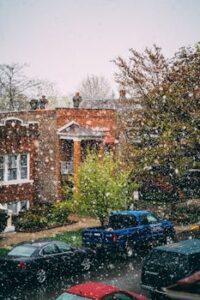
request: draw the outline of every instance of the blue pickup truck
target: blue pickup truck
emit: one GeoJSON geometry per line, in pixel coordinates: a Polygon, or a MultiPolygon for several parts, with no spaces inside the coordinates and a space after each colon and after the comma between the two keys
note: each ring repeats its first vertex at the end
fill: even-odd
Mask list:
{"type": "Polygon", "coordinates": [[[154,214],[148,211],[133,211],[123,211],[112,213],[109,219],[108,225],[106,226],[87,228],[82,231],[83,246],[93,248],[97,250],[115,251],[120,254],[124,254],[128,257],[132,257],[137,249],[141,247],[155,246],[159,244],[165,244],[172,243],[176,239],[176,235],[174,227],[172,223],[168,220],[161,220],[154,214]]]}

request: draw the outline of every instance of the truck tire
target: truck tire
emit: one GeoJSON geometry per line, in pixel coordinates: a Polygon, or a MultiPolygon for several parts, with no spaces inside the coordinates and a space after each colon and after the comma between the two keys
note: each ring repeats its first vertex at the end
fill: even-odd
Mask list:
{"type": "Polygon", "coordinates": [[[127,241],[125,249],[125,255],[127,259],[132,258],[134,255],[134,248],[132,244],[133,243],[131,243],[128,241],[127,241]]]}
{"type": "Polygon", "coordinates": [[[166,232],[165,237],[164,244],[170,244],[174,243],[178,241],[176,234],[174,234],[171,232],[166,232]]]}

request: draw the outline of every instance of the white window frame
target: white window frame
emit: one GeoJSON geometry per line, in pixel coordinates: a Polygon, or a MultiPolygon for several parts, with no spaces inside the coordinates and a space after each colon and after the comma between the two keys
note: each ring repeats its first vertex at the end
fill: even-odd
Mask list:
{"type": "Polygon", "coordinates": [[[33,182],[33,180],[30,180],[30,154],[28,153],[15,154],[13,153],[14,154],[0,155],[0,156],[4,157],[4,177],[3,181],[0,181],[0,185],[4,185],[19,184],[29,182],[33,182]],[[11,155],[16,155],[17,157],[17,178],[12,180],[9,180],[8,177],[8,170],[9,170],[8,166],[8,162],[9,156],[13,156],[11,155]],[[27,155],[27,178],[22,179],[21,176],[21,159],[20,159],[22,155],[27,155]]]}
{"type": "Polygon", "coordinates": [[[2,207],[3,206],[7,211],[9,206],[9,208],[12,212],[14,214],[18,215],[20,211],[22,211],[22,204],[25,204],[25,209],[23,211],[25,211],[29,210],[30,206],[30,204],[29,200],[24,200],[20,201],[14,202],[5,203],[1,203],[2,207]],[[13,206],[15,206],[16,204],[16,213],[14,213],[12,205],[13,206]],[[26,203],[21,203],[24,202],[26,203]]]}

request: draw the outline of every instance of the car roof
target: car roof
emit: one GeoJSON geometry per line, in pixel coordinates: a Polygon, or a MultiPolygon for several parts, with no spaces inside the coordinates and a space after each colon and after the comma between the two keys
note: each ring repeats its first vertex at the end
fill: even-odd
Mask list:
{"type": "Polygon", "coordinates": [[[185,240],[180,242],[167,245],[163,246],[156,247],[155,249],[156,249],[169,252],[174,252],[182,254],[190,255],[191,254],[200,253],[200,239],[192,239],[190,240],[185,240]]]}
{"type": "Polygon", "coordinates": [[[138,216],[143,215],[149,213],[148,211],[143,210],[139,211],[141,210],[129,210],[125,211],[113,212],[112,215],[125,215],[134,216],[138,216]]]}
{"type": "Polygon", "coordinates": [[[67,289],[67,292],[81,296],[93,299],[98,299],[106,295],[108,295],[112,293],[115,293],[120,291],[121,290],[116,287],[112,286],[97,282],[86,282],[88,283],[84,283],[73,286],[71,288],[67,289]]]}
{"type": "Polygon", "coordinates": [[[29,241],[23,242],[17,245],[17,246],[22,245],[32,246],[37,247],[42,247],[49,244],[53,242],[59,242],[55,240],[32,240],[34,241],[29,241]]]}

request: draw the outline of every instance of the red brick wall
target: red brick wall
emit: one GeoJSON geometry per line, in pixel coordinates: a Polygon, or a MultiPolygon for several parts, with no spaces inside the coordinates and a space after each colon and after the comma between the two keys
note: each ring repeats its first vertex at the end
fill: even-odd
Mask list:
{"type": "MultiPolygon", "coordinates": [[[[17,120],[9,120],[4,123],[6,124],[1,124],[0,129],[0,155],[11,154],[18,154],[29,153],[30,157],[30,180],[35,181],[36,177],[35,167],[37,156],[37,150],[38,128],[38,124],[24,124],[17,120]]],[[[12,184],[9,183],[8,185],[0,185],[0,202],[3,203],[24,200],[29,200],[31,204],[34,200],[35,188],[32,183],[12,184]]]]}
{"type": "Polygon", "coordinates": [[[108,128],[108,133],[115,137],[116,133],[116,116],[115,111],[111,110],[73,109],[65,108],[60,109],[52,110],[42,110],[25,112],[20,112],[0,113],[0,122],[7,118],[18,118],[26,122],[38,122],[38,134],[35,136],[24,137],[15,133],[15,138],[11,141],[5,139],[5,135],[0,136],[0,153],[12,153],[13,149],[17,153],[22,153],[28,151],[30,154],[30,179],[34,180],[33,184],[27,183],[20,186],[15,185],[3,186],[2,193],[0,190],[0,202],[20,200],[28,200],[32,201],[36,200],[51,201],[62,199],[61,190],[61,185],[60,162],[62,159],[60,156],[60,141],[57,134],[57,130],[68,123],[74,121],[85,127],[94,128],[108,128]]]}

